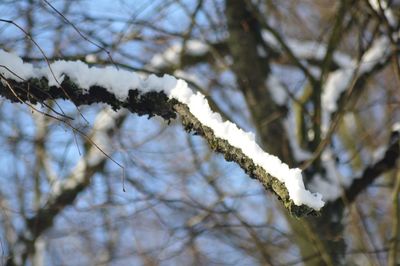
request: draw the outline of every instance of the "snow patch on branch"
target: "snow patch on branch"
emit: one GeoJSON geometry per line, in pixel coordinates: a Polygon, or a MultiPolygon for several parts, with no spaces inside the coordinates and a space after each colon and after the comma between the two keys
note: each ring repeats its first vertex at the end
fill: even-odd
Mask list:
{"type": "Polygon", "coordinates": [[[381,7],[383,12],[383,13],[386,18],[391,26],[395,27],[396,25],[397,20],[395,15],[394,15],[392,11],[388,6],[388,5],[387,1],[383,0],[369,0],[369,2],[371,6],[376,12],[381,13],[381,7]]]}
{"type": "Polygon", "coordinates": [[[0,50],[0,72],[4,77],[19,81],[27,80],[31,78],[47,78],[49,86],[58,86],[63,82],[66,75],[75,83],[79,85],[83,89],[88,91],[91,86],[101,86],[112,92],[120,101],[127,98],[129,90],[139,88],[141,80],[138,74],[123,70],[118,70],[111,66],[103,68],[98,68],[90,67],[86,64],[80,61],[56,61],[49,66],[38,68],[34,68],[32,64],[24,63],[22,59],[12,53],[8,53],[3,50],[0,50]]]}
{"type": "Polygon", "coordinates": [[[322,129],[323,133],[326,133],[329,127],[330,115],[338,109],[337,103],[339,98],[342,93],[351,86],[354,75],[362,75],[373,70],[374,67],[386,59],[390,52],[389,48],[390,44],[389,40],[385,37],[380,37],[374,41],[370,48],[366,51],[358,63],[355,59],[345,67],[330,73],[323,88],[322,99],[323,114],[322,115],[322,129]]]}
{"type": "MultiPolygon", "coordinates": [[[[353,59],[345,53],[335,51],[333,55],[334,61],[339,65],[339,69],[329,74],[324,86],[322,96],[322,107],[324,111],[322,115],[322,129],[325,134],[329,127],[330,115],[337,110],[337,102],[341,93],[348,88],[356,71],[360,75],[371,71],[376,65],[385,60],[390,53],[390,43],[387,37],[383,36],[375,40],[371,46],[362,57],[360,61],[353,59]]],[[[322,60],[325,56],[327,48],[325,44],[312,41],[302,41],[292,38],[284,38],[285,43],[299,60],[310,59],[315,59],[322,60]]],[[[271,32],[264,30],[262,36],[265,42],[274,49],[282,50],[280,43],[271,32]]],[[[377,0],[369,0],[374,9],[379,7],[377,0]]],[[[385,1],[381,0],[381,4],[384,10],[389,10],[385,1]]]]}
{"type": "Polygon", "coordinates": [[[397,122],[393,124],[392,127],[392,131],[395,132],[400,132],[400,122],[397,122]]]}
{"type": "Polygon", "coordinates": [[[108,132],[117,126],[115,120],[127,114],[127,110],[120,110],[116,112],[109,108],[104,108],[97,116],[93,126],[91,140],[98,146],[91,146],[87,153],[80,159],[71,173],[68,179],[60,181],[59,180],[54,183],[52,188],[53,192],[51,196],[52,199],[56,199],[60,195],[67,189],[73,189],[85,182],[87,175],[87,169],[94,167],[108,158],[104,154],[110,154],[112,145],[108,132]]]}
{"type": "MultiPolygon", "coordinates": [[[[323,135],[327,133],[330,126],[331,116],[338,108],[337,104],[341,94],[350,87],[355,75],[362,75],[369,72],[388,57],[390,52],[388,48],[390,44],[389,40],[385,37],[380,37],[374,41],[369,49],[365,52],[360,61],[352,60],[347,66],[330,73],[327,78],[322,95],[322,125],[321,127],[323,135]]],[[[326,172],[325,179],[318,175],[314,176],[313,181],[309,187],[322,193],[324,199],[328,201],[333,201],[337,199],[341,196],[344,189],[349,187],[354,180],[352,177],[346,177],[340,174],[337,170],[336,160],[333,157],[331,149],[328,146],[322,154],[321,160],[326,172]]],[[[345,116],[345,119],[353,118],[355,117],[345,116]]]]}
{"type": "Polygon", "coordinates": [[[171,99],[173,98],[187,105],[191,113],[204,125],[212,129],[216,137],[226,140],[233,146],[238,148],[256,164],[261,167],[269,174],[285,184],[290,197],[296,205],[306,205],[316,210],[320,210],[324,203],[320,194],[311,192],[305,189],[300,168],[290,168],[277,157],[264,152],[256,142],[254,134],[245,132],[229,121],[224,122],[219,114],[212,111],[204,95],[198,92],[194,93],[188,86],[186,82],[169,75],[161,77],[150,75],[147,79],[143,80],[135,73],[122,70],[117,70],[112,67],[101,68],[89,67],[81,62],[74,62],[58,61],[46,67],[40,68],[35,68],[30,64],[26,64],[16,55],[0,50],[0,69],[0,73],[6,77],[18,81],[22,80],[9,71],[10,70],[24,79],[46,77],[49,81],[49,85],[59,86],[66,75],[80,87],[87,91],[91,86],[102,86],[122,101],[126,98],[130,89],[137,89],[143,93],[151,91],[163,92],[171,99]]]}
{"type": "MultiPolygon", "coordinates": [[[[339,69],[330,73],[327,77],[323,89],[322,96],[322,123],[321,128],[324,135],[328,132],[331,120],[331,116],[338,108],[338,101],[342,93],[350,87],[355,75],[361,75],[369,73],[378,65],[386,60],[390,54],[390,42],[387,37],[383,36],[374,40],[371,46],[364,54],[360,60],[355,59],[343,52],[335,51],[333,55],[333,60],[339,67],[339,69]]],[[[313,181],[310,185],[311,190],[317,191],[323,195],[324,200],[333,201],[342,195],[343,189],[348,187],[354,180],[350,177],[345,177],[341,175],[337,169],[337,164],[331,149],[328,147],[322,152],[321,161],[327,174],[323,177],[319,175],[314,176],[313,181]]],[[[294,56],[301,60],[315,59],[322,60],[325,56],[327,49],[326,44],[310,41],[302,41],[291,38],[284,38],[284,42],[292,52],[294,56]]],[[[290,108],[285,123],[293,153],[297,161],[300,158],[308,159],[311,154],[304,153],[296,141],[296,133],[293,129],[295,125],[295,119],[292,108],[290,108]]],[[[371,5],[377,12],[381,13],[381,7],[391,26],[396,25],[396,20],[386,1],[387,0],[368,0],[371,5]]],[[[262,36],[264,40],[270,47],[279,51],[283,50],[282,46],[275,36],[270,31],[263,31],[262,36]]],[[[280,105],[284,101],[281,95],[275,93],[275,88],[279,87],[276,82],[270,81],[271,87],[273,87],[272,95],[275,101],[280,105]]],[[[394,38],[398,38],[400,32],[396,32],[394,38]]],[[[311,71],[311,66],[306,65],[311,71]]]]}

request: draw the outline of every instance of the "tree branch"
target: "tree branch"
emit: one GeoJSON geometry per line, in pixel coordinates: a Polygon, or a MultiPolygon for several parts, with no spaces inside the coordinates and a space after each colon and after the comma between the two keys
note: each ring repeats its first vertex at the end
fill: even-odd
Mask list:
{"type": "MultiPolygon", "coordinates": [[[[91,179],[94,174],[103,170],[107,159],[97,147],[89,142],[89,146],[87,152],[79,161],[76,166],[64,180],[55,182],[52,188],[52,192],[46,202],[42,207],[38,208],[34,216],[26,218],[26,230],[22,231],[13,245],[20,247],[12,249],[7,259],[6,265],[18,265],[26,261],[28,257],[35,254],[37,241],[45,231],[52,227],[55,219],[67,206],[72,205],[80,193],[86,189],[90,184],[91,179]]],[[[106,134],[110,136],[119,128],[126,116],[127,112],[113,113],[112,121],[108,123],[102,119],[98,122],[95,122],[92,138],[96,139],[98,135],[106,134]]],[[[100,119],[106,113],[111,111],[105,108],[99,115],[100,119]]]]}
{"type": "Polygon", "coordinates": [[[100,102],[108,104],[115,110],[122,108],[126,108],[131,112],[140,115],[147,115],[150,117],[157,115],[168,121],[175,118],[179,113],[183,125],[186,131],[201,135],[208,143],[213,150],[223,154],[227,161],[232,161],[237,163],[250,177],[258,180],[267,189],[273,192],[289,211],[293,215],[297,217],[308,215],[316,215],[320,213],[305,205],[297,206],[290,198],[285,184],[269,174],[261,167],[255,164],[252,159],[245,155],[242,150],[233,146],[226,140],[216,137],[212,129],[202,124],[189,110],[188,106],[174,99],[170,99],[162,92],[157,92],[153,91],[145,93],[140,93],[137,89],[129,91],[129,95],[125,101],[118,100],[115,95],[109,92],[104,88],[97,86],[93,86],[86,92],[66,76],[60,86],[49,86],[48,82],[45,78],[39,79],[31,79],[21,82],[16,81],[2,77],[2,81],[0,84],[0,95],[8,99],[13,102],[21,102],[34,104],[39,103],[43,103],[48,100],[64,99],[72,101],[76,106],[87,105],[100,102]]]}
{"type": "MultiPolygon", "coordinates": [[[[388,147],[382,159],[370,166],[366,168],[360,177],[355,179],[349,188],[347,188],[344,194],[345,199],[346,203],[352,203],[360,193],[376,180],[380,175],[387,171],[391,170],[395,168],[396,162],[400,155],[400,132],[394,131],[391,136],[388,147]]],[[[343,199],[339,198],[338,200],[340,201],[343,199]]]]}

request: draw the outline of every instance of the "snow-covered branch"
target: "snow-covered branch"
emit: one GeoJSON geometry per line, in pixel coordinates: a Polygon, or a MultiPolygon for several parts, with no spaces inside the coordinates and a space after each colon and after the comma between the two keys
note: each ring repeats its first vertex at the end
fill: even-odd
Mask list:
{"type": "Polygon", "coordinates": [[[13,54],[0,51],[0,71],[1,77],[0,94],[13,102],[27,102],[34,103],[61,98],[70,100],[77,105],[81,105],[102,102],[109,104],[113,109],[125,108],[134,113],[151,116],[158,115],[169,121],[179,114],[186,131],[192,131],[204,137],[212,149],[223,154],[228,161],[233,161],[240,165],[249,175],[262,183],[264,187],[273,191],[293,215],[299,216],[317,213],[324,204],[319,194],[314,194],[305,189],[300,168],[291,169],[278,158],[265,152],[256,144],[254,134],[245,132],[229,121],[224,122],[219,114],[212,112],[203,94],[193,92],[184,81],[167,75],[160,77],[151,74],[147,79],[142,79],[138,74],[109,67],[103,68],[90,68],[82,62],[73,62],[57,61],[48,66],[41,68],[36,68],[30,64],[23,63],[21,59],[13,54]]]}

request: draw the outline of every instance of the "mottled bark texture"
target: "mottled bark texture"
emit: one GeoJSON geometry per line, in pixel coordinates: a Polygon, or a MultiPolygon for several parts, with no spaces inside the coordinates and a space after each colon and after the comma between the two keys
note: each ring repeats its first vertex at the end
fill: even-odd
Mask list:
{"type": "Polygon", "coordinates": [[[119,101],[114,95],[110,93],[104,88],[96,86],[92,87],[85,93],[66,76],[60,87],[53,86],[49,87],[46,79],[33,79],[22,82],[18,82],[11,80],[0,83],[0,95],[14,102],[38,103],[42,103],[47,100],[64,99],[72,101],[77,106],[95,103],[106,103],[116,110],[121,108],[125,108],[139,115],[148,115],[149,117],[157,115],[168,121],[177,117],[178,113],[186,131],[201,135],[208,143],[213,150],[223,154],[227,161],[232,161],[236,163],[251,177],[258,180],[267,189],[273,192],[293,216],[298,217],[306,215],[318,215],[318,212],[304,205],[298,206],[293,203],[284,184],[274,177],[266,173],[264,169],[258,166],[239,149],[232,146],[226,140],[216,137],[211,128],[204,125],[194,116],[190,112],[187,106],[173,99],[169,99],[163,92],[150,92],[142,94],[137,90],[133,90],[129,91],[129,98],[125,101],[119,101]]]}

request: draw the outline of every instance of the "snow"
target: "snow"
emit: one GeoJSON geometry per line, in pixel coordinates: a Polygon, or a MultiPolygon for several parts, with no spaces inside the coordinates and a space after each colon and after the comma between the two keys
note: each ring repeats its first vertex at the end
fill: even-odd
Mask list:
{"type": "Polygon", "coordinates": [[[390,44],[389,40],[385,37],[380,37],[374,41],[370,48],[366,51],[359,62],[352,60],[348,65],[329,74],[323,89],[322,98],[322,105],[323,109],[322,120],[322,129],[323,133],[326,133],[329,127],[330,115],[338,109],[337,102],[340,96],[351,84],[354,75],[356,74],[361,75],[370,71],[379,63],[386,59],[390,51],[388,48],[390,44]]]}
{"type": "MultiPolygon", "coordinates": [[[[339,69],[329,74],[324,86],[322,96],[322,106],[323,110],[322,119],[322,130],[325,134],[329,127],[330,115],[337,110],[337,102],[340,96],[349,86],[355,73],[362,74],[370,71],[380,62],[386,59],[390,51],[389,47],[390,43],[387,37],[380,37],[373,42],[372,46],[368,49],[359,62],[344,53],[336,51],[333,55],[334,61],[339,65],[339,69]]],[[[314,58],[320,60],[324,58],[326,52],[326,48],[325,44],[311,41],[301,41],[291,38],[285,38],[284,41],[298,59],[305,59],[314,58]]],[[[263,40],[274,49],[281,49],[281,46],[273,34],[268,31],[262,31],[263,40]]],[[[375,8],[379,7],[377,1],[379,0],[370,0],[371,5],[375,8]]],[[[318,70],[314,72],[313,68],[308,66],[314,76],[319,76],[318,70]]],[[[387,8],[387,3],[381,0],[381,3],[384,9],[387,8]]],[[[278,103],[282,100],[274,96],[275,92],[271,91],[278,103]]]]}
{"type": "MultiPolygon", "coordinates": [[[[150,65],[156,68],[160,68],[165,67],[169,65],[174,65],[178,64],[179,60],[180,53],[182,52],[182,43],[176,43],[167,48],[162,54],[156,54],[150,61],[150,65]]],[[[185,53],[191,55],[195,56],[199,56],[205,54],[209,49],[208,45],[198,40],[188,40],[185,44],[185,53]]]]}
{"type": "Polygon", "coordinates": [[[333,72],[328,76],[323,92],[322,97],[322,105],[325,109],[331,113],[337,110],[337,101],[342,92],[347,88],[351,81],[354,73],[354,68],[348,69],[340,69],[333,72]]]}
{"type": "Polygon", "coordinates": [[[397,122],[393,124],[392,127],[392,131],[394,132],[398,131],[396,132],[400,132],[400,122],[397,122]]]}
{"type": "MultiPolygon", "coordinates": [[[[264,152],[256,142],[254,134],[245,132],[234,124],[228,121],[224,122],[219,114],[213,112],[204,96],[200,92],[195,93],[189,88],[186,82],[169,75],[165,75],[161,78],[151,74],[146,80],[141,79],[138,74],[122,70],[117,70],[112,67],[101,68],[89,67],[85,64],[81,62],[75,62],[57,61],[48,66],[41,68],[35,68],[30,64],[26,64],[16,55],[0,50],[0,66],[5,66],[25,79],[46,77],[49,81],[49,85],[59,86],[65,75],[69,76],[73,81],[85,90],[95,85],[106,88],[109,92],[114,94],[121,100],[126,98],[130,89],[138,89],[143,93],[151,91],[162,91],[170,98],[174,98],[188,106],[190,111],[200,122],[214,131],[215,136],[226,140],[233,146],[242,150],[245,155],[252,159],[255,164],[261,167],[269,174],[273,176],[285,184],[290,197],[296,205],[306,205],[318,211],[324,204],[321,194],[311,192],[305,189],[300,168],[290,168],[277,157],[264,152]]],[[[22,81],[6,69],[0,67],[0,73],[7,78],[22,81]]],[[[202,46],[191,45],[192,52],[197,49],[200,51],[202,46]]]]}
{"type": "Polygon", "coordinates": [[[376,40],[371,47],[363,56],[359,64],[354,61],[347,65],[346,69],[340,69],[335,71],[329,75],[325,84],[324,90],[322,96],[322,105],[331,113],[337,110],[337,101],[342,92],[347,89],[351,82],[352,78],[359,65],[358,73],[361,74],[371,71],[373,67],[383,59],[384,59],[388,52],[389,41],[383,37],[376,40]]]}
{"type": "MultiPolygon", "coordinates": [[[[375,40],[371,46],[364,54],[359,62],[355,60],[348,62],[346,66],[330,73],[327,78],[322,95],[322,125],[321,127],[323,135],[327,133],[330,125],[331,116],[338,108],[337,103],[340,96],[344,91],[350,87],[354,75],[361,75],[370,71],[379,63],[387,58],[389,50],[388,48],[390,44],[388,38],[382,37],[375,40]]],[[[332,152],[328,146],[321,156],[323,165],[326,172],[325,179],[318,175],[314,176],[313,181],[310,185],[310,189],[318,191],[323,195],[324,200],[331,201],[335,200],[341,196],[343,188],[347,188],[352,183],[353,179],[349,177],[344,177],[338,172],[335,160],[332,156],[332,152]]],[[[344,115],[344,121],[351,125],[354,121],[354,116],[344,115]]],[[[378,151],[375,157],[380,157],[382,151],[378,151]]]]}
{"type": "Polygon", "coordinates": [[[34,76],[35,71],[33,67],[33,65],[25,63],[24,63],[22,59],[15,55],[11,53],[8,53],[1,49],[0,50],[0,67],[2,68],[0,73],[6,78],[11,78],[17,81],[20,81],[31,78],[33,76],[34,76]],[[18,71],[16,76],[14,71],[18,71]],[[4,68],[7,67],[8,69],[4,68]]]}
{"type": "MultiPolygon", "coordinates": [[[[369,49],[365,52],[360,61],[354,59],[344,53],[336,51],[333,55],[333,58],[340,68],[332,72],[328,75],[323,88],[322,97],[322,123],[321,127],[323,135],[327,133],[330,125],[331,116],[338,108],[337,103],[340,96],[343,92],[351,86],[354,75],[360,75],[372,71],[375,66],[387,58],[390,52],[390,43],[387,37],[380,37],[375,40],[369,49]]],[[[323,151],[322,158],[322,163],[326,172],[324,178],[319,175],[314,176],[313,181],[310,185],[310,190],[317,191],[323,195],[323,199],[330,201],[335,200],[342,194],[342,190],[350,185],[353,180],[351,178],[342,176],[337,170],[336,162],[333,157],[331,149],[328,147],[323,151]]],[[[299,60],[314,58],[320,60],[324,58],[326,52],[326,48],[325,44],[309,41],[301,41],[290,38],[285,38],[285,42],[299,60]]],[[[290,108],[287,117],[284,123],[295,159],[299,161],[308,159],[312,156],[309,152],[302,150],[298,143],[295,128],[296,124],[293,108],[290,108]]],[[[283,95],[286,93],[279,89],[279,84],[274,80],[268,80],[268,84],[274,88],[271,92],[274,100],[279,104],[283,103],[288,100],[283,95]]],[[[281,46],[274,36],[269,31],[263,31],[262,35],[264,39],[272,48],[282,50],[281,46]]],[[[381,4],[390,22],[390,11],[387,7],[387,3],[381,0],[381,4]]],[[[375,8],[377,7],[377,0],[370,0],[371,5],[375,8]]],[[[318,70],[312,75],[319,76],[318,70]]],[[[309,65],[309,70],[313,70],[309,65]]]]}
{"type": "Polygon", "coordinates": [[[85,156],[80,159],[73,170],[71,171],[71,175],[65,180],[55,180],[51,190],[53,190],[52,197],[54,199],[58,197],[65,189],[72,189],[84,182],[86,177],[86,172],[88,168],[98,165],[106,158],[105,154],[109,154],[112,151],[110,139],[107,133],[115,127],[115,120],[127,114],[126,110],[113,111],[111,108],[104,108],[97,116],[93,126],[91,140],[98,146],[91,146],[91,147],[85,156]]]}
{"type": "Polygon", "coordinates": [[[80,61],[73,62],[57,61],[51,64],[51,68],[54,74],[54,77],[48,67],[42,68],[39,73],[43,73],[44,75],[49,81],[49,86],[56,86],[63,81],[65,73],[69,76],[73,82],[79,84],[83,89],[87,90],[92,86],[101,86],[109,90],[113,90],[118,99],[125,99],[128,95],[128,90],[138,88],[140,80],[138,75],[132,73],[124,70],[120,71],[116,70],[115,68],[110,66],[103,68],[89,68],[88,65],[80,61]]]}
{"type": "Polygon", "coordinates": [[[0,65],[8,67],[12,72],[0,67],[0,73],[7,77],[21,82],[21,78],[25,80],[30,78],[43,77],[48,80],[50,86],[59,86],[63,81],[66,74],[68,75],[71,80],[85,90],[87,90],[92,86],[101,86],[112,91],[119,100],[125,99],[128,95],[128,91],[132,89],[137,89],[140,85],[141,80],[137,74],[123,70],[118,70],[111,66],[103,68],[98,68],[90,67],[86,64],[80,61],[69,62],[65,61],[57,61],[51,64],[51,69],[47,66],[40,68],[34,68],[32,64],[23,63],[22,59],[17,56],[6,52],[0,49],[0,65]]]}
{"type": "MultiPolygon", "coordinates": [[[[344,53],[336,50],[333,55],[333,60],[340,68],[332,72],[327,77],[323,89],[322,96],[322,123],[321,127],[323,135],[327,133],[330,126],[331,116],[338,108],[337,103],[341,94],[350,87],[353,79],[357,75],[361,75],[370,72],[378,64],[387,59],[390,52],[390,43],[387,37],[383,36],[376,39],[368,50],[367,50],[359,61],[344,53]]],[[[337,170],[336,162],[330,147],[326,147],[322,154],[321,160],[326,172],[323,178],[321,175],[315,175],[313,181],[310,185],[310,190],[317,191],[323,195],[323,199],[330,201],[335,200],[342,195],[342,190],[350,185],[353,181],[351,177],[343,177],[337,170]]],[[[302,41],[291,38],[284,38],[285,43],[299,60],[315,59],[320,60],[324,58],[326,53],[326,44],[310,41],[302,41]]],[[[295,159],[299,161],[308,159],[312,156],[309,152],[302,150],[298,143],[296,133],[296,121],[293,108],[290,108],[286,119],[284,123],[293,153],[295,159]]],[[[392,26],[396,25],[396,21],[385,0],[369,0],[372,7],[379,12],[379,1],[389,22],[392,26]]],[[[273,98],[278,104],[282,104],[286,101],[291,101],[282,96],[286,93],[281,90],[274,90],[280,86],[275,80],[268,80],[269,87],[275,88],[270,90],[273,98]]],[[[268,31],[263,31],[262,36],[265,42],[273,49],[282,50],[281,45],[272,33],[268,31]]],[[[314,76],[319,76],[319,68],[315,70],[310,66],[303,62],[314,76]]],[[[348,124],[354,122],[354,117],[348,116],[344,117],[348,124]]],[[[400,123],[393,125],[393,130],[400,130],[400,123]]],[[[400,33],[396,32],[393,37],[397,39],[400,33]]],[[[381,155],[379,150],[375,156],[379,158],[381,155]]],[[[289,103],[290,107],[294,103],[289,103]]]]}
{"type": "Polygon", "coordinates": [[[384,13],[390,25],[394,27],[396,26],[396,21],[397,21],[396,17],[388,6],[387,1],[383,0],[369,0],[369,2],[373,9],[379,13],[381,13],[380,6],[381,6],[384,13]]]}
{"type": "MultiPolygon", "coordinates": [[[[322,105],[324,109],[322,120],[322,128],[324,133],[326,133],[329,126],[330,115],[337,110],[337,102],[340,96],[351,84],[352,79],[355,74],[361,75],[368,72],[372,71],[375,66],[385,60],[390,53],[390,40],[385,36],[383,36],[374,40],[371,46],[363,55],[359,63],[355,59],[351,60],[345,57],[342,58],[338,57],[343,64],[340,69],[335,71],[328,76],[323,90],[322,99],[322,105]]],[[[391,11],[388,7],[386,1],[382,0],[369,0],[369,2],[376,11],[380,11],[379,1],[390,22],[391,11]]]]}
{"type": "Polygon", "coordinates": [[[89,54],[85,56],[85,61],[88,63],[95,63],[99,60],[97,60],[97,56],[94,54],[89,54]]]}

